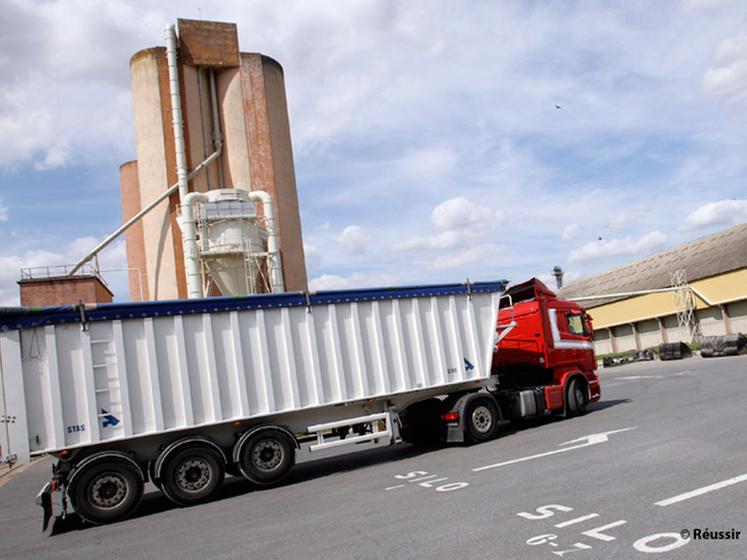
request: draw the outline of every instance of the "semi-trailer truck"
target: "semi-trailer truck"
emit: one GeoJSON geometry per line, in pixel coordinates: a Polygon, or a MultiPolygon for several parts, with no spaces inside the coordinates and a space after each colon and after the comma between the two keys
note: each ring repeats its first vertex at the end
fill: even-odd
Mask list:
{"type": "Polygon", "coordinates": [[[591,339],[591,319],[578,305],[559,299],[537,279],[506,289],[506,281],[308,293],[302,292],[159,302],[4,309],[0,314],[0,455],[4,461],[23,463],[32,455],[49,454],[55,458],[51,479],[37,495],[46,527],[51,517],[73,511],[90,523],[106,523],[125,518],[136,509],[149,480],[170,500],[184,507],[214,498],[226,475],[242,476],[260,487],[277,483],[289,472],[303,443],[313,451],[372,441],[432,445],[441,442],[483,442],[496,437],[502,424],[513,419],[556,413],[576,416],[601,397],[591,339]]]}

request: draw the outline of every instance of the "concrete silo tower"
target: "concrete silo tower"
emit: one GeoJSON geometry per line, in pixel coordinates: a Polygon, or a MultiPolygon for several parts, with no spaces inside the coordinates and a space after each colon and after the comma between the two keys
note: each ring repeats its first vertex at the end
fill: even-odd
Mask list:
{"type": "MultiPolygon", "coordinates": [[[[152,48],[135,53],[130,62],[138,160],[123,165],[120,173],[124,219],[129,219],[179,181],[179,170],[189,172],[190,177],[181,196],[176,192],[158,204],[126,233],[128,265],[132,270],[130,280],[131,300],[187,298],[190,254],[185,254],[185,232],[183,199],[186,193],[208,193],[198,199],[204,203],[203,217],[215,225],[215,235],[230,241],[238,229],[225,226],[225,220],[214,214],[214,206],[225,202],[227,197],[211,192],[218,189],[238,189],[227,195],[249,223],[265,224],[256,231],[255,239],[266,239],[266,204],[273,204],[279,252],[283,286],[286,291],[305,290],[307,283],[283,72],[277,61],[260,54],[240,52],[235,24],[179,19],[178,49],[152,48]],[[248,191],[269,193],[271,200],[253,208],[258,198],[246,197],[248,191]],[[182,127],[174,124],[177,116],[183,121],[182,127]],[[180,164],[179,145],[184,147],[180,164]]],[[[219,261],[203,260],[202,267],[217,280],[208,287],[209,295],[219,295],[232,281],[224,266],[231,259],[219,261]]],[[[270,266],[258,264],[257,277],[271,275],[270,266]]],[[[196,237],[205,236],[205,227],[196,220],[196,237]]],[[[255,291],[270,291],[259,281],[255,291]]]]}

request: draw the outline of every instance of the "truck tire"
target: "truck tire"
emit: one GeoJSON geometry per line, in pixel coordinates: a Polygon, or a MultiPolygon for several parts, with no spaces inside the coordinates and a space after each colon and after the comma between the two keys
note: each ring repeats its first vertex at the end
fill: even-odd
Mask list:
{"type": "Polygon", "coordinates": [[[403,426],[400,434],[403,440],[416,446],[423,447],[431,447],[437,445],[441,442],[445,427],[441,415],[443,407],[441,401],[434,398],[412,404],[403,412],[403,426]]]}
{"type": "Polygon", "coordinates": [[[135,467],[124,462],[113,460],[100,460],[85,466],[76,474],[72,487],[67,491],[73,507],[80,517],[93,524],[102,524],[117,521],[127,517],[136,509],[142,497],[144,485],[142,476],[135,467]]]}
{"type": "Polygon", "coordinates": [[[566,417],[573,417],[585,414],[587,412],[588,400],[588,392],[583,382],[578,377],[574,377],[569,382],[566,389],[566,417]]]}
{"type": "Polygon", "coordinates": [[[465,408],[464,417],[464,421],[465,433],[472,442],[477,443],[481,443],[493,439],[497,434],[501,420],[500,414],[495,400],[489,397],[483,397],[470,400],[465,408]]]}
{"type": "Polygon", "coordinates": [[[161,469],[162,475],[159,481],[162,492],[173,502],[181,506],[187,506],[207,501],[212,498],[222,485],[225,475],[225,466],[223,458],[215,450],[203,445],[190,445],[174,453],[173,457],[169,457],[161,469]]]}
{"type": "Polygon", "coordinates": [[[275,484],[284,478],[295,463],[295,442],[283,431],[279,429],[268,428],[260,430],[249,438],[241,447],[238,457],[238,463],[239,469],[245,478],[256,484],[265,486],[275,484]]]}

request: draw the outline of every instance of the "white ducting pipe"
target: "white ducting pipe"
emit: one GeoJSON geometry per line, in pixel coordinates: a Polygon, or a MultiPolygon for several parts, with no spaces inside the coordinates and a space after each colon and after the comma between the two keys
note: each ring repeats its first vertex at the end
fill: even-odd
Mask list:
{"type": "Polygon", "coordinates": [[[183,122],[177,60],[177,38],[174,24],[165,28],[165,35],[167,54],[167,61],[172,114],[172,122],[175,146],[178,189],[182,203],[188,192],[188,183],[183,122]]]}
{"type": "MultiPolygon", "coordinates": [[[[197,231],[194,213],[194,204],[211,200],[206,193],[190,193],[183,199],[181,216],[179,221],[183,236],[186,274],[187,294],[190,299],[203,297],[199,257],[197,243],[197,231]]],[[[239,190],[238,192],[246,196],[249,201],[262,203],[263,213],[267,235],[268,256],[267,262],[271,293],[285,292],[274,203],[270,194],[264,191],[254,191],[248,192],[239,190]]]]}
{"type": "Polygon", "coordinates": [[[204,193],[191,193],[182,198],[181,213],[179,223],[181,227],[183,243],[186,275],[187,295],[189,299],[199,298],[203,297],[200,269],[200,265],[197,247],[197,242],[196,225],[194,215],[194,203],[208,201],[208,196],[204,193]]]}
{"type": "Polygon", "coordinates": [[[278,233],[277,230],[276,215],[274,207],[274,202],[270,194],[264,191],[252,191],[248,193],[249,199],[255,202],[261,202],[263,206],[263,214],[268,237],[267,239],[268,249],[268,272],[270,279],[272,293],[285,292],[278,233]]]}

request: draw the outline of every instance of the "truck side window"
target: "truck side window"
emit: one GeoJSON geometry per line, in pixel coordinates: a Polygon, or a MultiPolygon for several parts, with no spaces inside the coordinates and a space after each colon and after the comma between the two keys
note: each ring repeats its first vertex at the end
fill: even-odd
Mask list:
{"type": "Polygon", "coordinates": [[[583,318],[581,314],[573,313],[568,313],[566,314],[568,325],[568,333],[578,336],[584,336],[587,334],[585,330],[583,318]]]}

